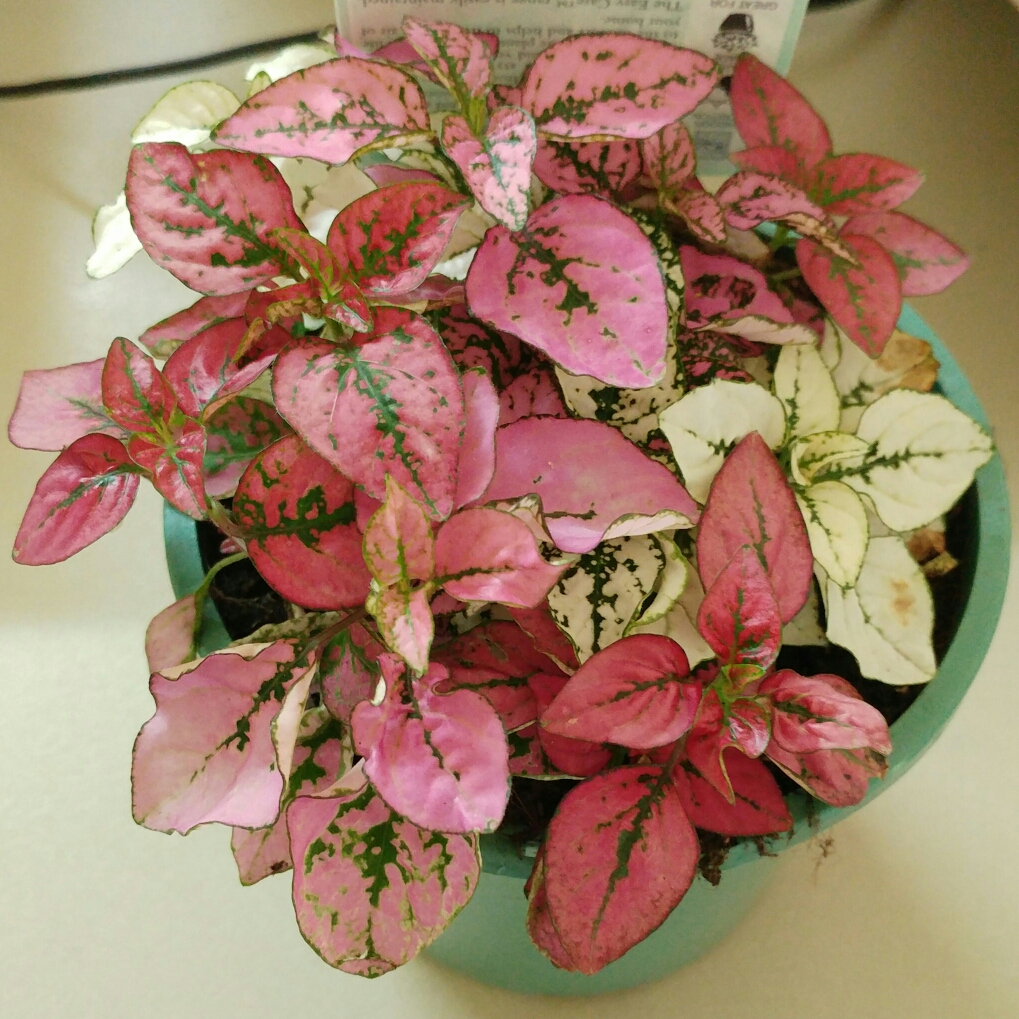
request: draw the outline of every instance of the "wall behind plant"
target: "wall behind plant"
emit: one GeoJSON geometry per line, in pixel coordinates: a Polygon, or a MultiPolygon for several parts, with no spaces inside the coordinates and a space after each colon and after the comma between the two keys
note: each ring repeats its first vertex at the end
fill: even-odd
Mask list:
{"type": "Polygon", "coordinates": [[[0,46],[0,84],[12,84],[49,78],[79,75],[117,68],[171,61],[261,40],[313,30],[333,21],[332,0],[101,0],[7,0],[3,4],[3,42],[0,46]]]}

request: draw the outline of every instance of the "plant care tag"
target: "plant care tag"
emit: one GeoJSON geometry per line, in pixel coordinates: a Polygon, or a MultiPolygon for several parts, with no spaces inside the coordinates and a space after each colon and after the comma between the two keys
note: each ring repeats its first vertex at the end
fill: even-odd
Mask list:
{"type": "Polygon", "coordinates": [[[467,0],[335,0],[337,27],[344,39],[370,52],[402,36],[401,20],[408,14],[417,21],[452,21],[464,28],[499,34],[499,50],[494,63],[494,81],[515,86],[537,55],[549,45],[569,35],[598,32],[629,33],[704,52],[717,61],[721,70],[721,83],[686,121],[696,143],[699,175],[706,177],[731,174],[727,153],[742,146],[734,128],[726,89],[738,56],[747,51],[784,75],[788,70],[809,0],[467,0]]]}

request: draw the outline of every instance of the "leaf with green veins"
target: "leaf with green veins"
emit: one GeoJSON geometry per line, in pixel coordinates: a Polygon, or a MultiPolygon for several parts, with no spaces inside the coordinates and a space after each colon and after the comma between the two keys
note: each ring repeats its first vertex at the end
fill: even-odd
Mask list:
{"type": "Polygon", "coordinates": [[[204,424],[207,440],[203,466],[206,492],[214,498],[221,499],[233,496],[240,478],[248,464],[260,451],[290,433],[290,429],[270,405],[261,401],[241,396],[221,406],[204,424]]]}
{"type": "Polygon", "coordinates": [[[971,484],[976,471],[992,457],[994,449],[992,438],[981,426],[940,395],[899,389],[890,391],[868,407],[860,421],[856,437],[871,444],[871,450],[861,463],[852,462],[833,465],[818,477],[841,480],[871,501],[885,524],[895,532],[921,527],[945,513],[971,484]]]}
{"type": "Polygon", "coordinates": [[[549,592],[548,601],[554,621],[569,637],[577,650],[577,657],[581,663],[621,638],[639,615],[641,607],[652,592],[665,563],[665,555],[652,535],[641,535],[601,542],[595,549],[580,556],[579,561],[567,570],[549,592]]]}
{"type": "Polygon", "coordinates": [[[433,663],[421,679],[406,676],[404,663],[388,653],[379,659],[387,685],[386,696],[379,705],[365,702],[356,707],[352,721],[356,752],[365,758],[364,772],[386,802],[414,824],[447,832],[493,831],[501,821],[509,795],[508,750],[502,724],[493,706],[481,695],[465,688],[441,695],[437,689],[450,678],[446,667],[433,663]]]}
{"type": "Polygon", "coordinates": [[[689,186],[682,189],[673,195],[662,200],[662,207],[669,212],[681,218],[695,238],[706,244],[720,245],[725,243],[727,236],[726,222],[721,208],[715,196],[698,187],[689,186]]]}
{"type": "Polygon", "coordinates": [[[167,317],[141,334],[138,341],[156,358],[167,359],[179,345],[205,329],[231,319],[243,316],[249,295],[247,290],[226,295],[202,297],[188,308],[167,317]]]}
{"type": "Polygon", "coordinates": [[[362,196],[343,208],[333,221],[327,237],[328,247],[345,266],[367,297],[378,298],[405,294],[421,285],[440,259],[450,240],[459,217],[470,205],[470,198],[431,181],[411,181],[383,187],[362,196]]]}
{"type": "Polygon", "coordinates": [[[862,235],[843,234],[841,238],[854,259],[855,263],[832,253],[808,238],[801,239],[796,246],[797,263],[807,284],[835,321],[870,358],[879,356],[893,331],[901,309],[901,291],[898,271],[891,257],[877,241],[862,235]]]}
{"type": "Polygon", "coordinates": [[[213,822],[258,829],[276,821],[284,787],[269,729],[279,711],[286,693],[308,671],[308,661],[297,659],[294,644],[283,640],[269,644],[253,644],[221,651],[183,666],[153,674],[149,687],[157,706],[156,714],[143,727],[135,743],[132,777],[134,820],[153,830],[185,833],[202,824],[213,822]]]}
{"type": "Polygon", "coordinates": [[[911,197],[924,181],[923,174],[903,164],[880,156],[863,153],[850,153],[827,157],[811,169],[809,193],[830,215],[849,216],[893,209],[911,197]]]}
{"type": "Polygon", "coordinates": [[[372,697],[381,674],[378,658],[385,651],[381,643],[362,625],[355,623],[335,636],[323,646],[320,655],[319,675],[323,704],[333,716],[343,722],[348,723],[357,704],[372,697]]]}
{"type": "Polygon", "coordinates": [[[496,389],[501,393],[518,377],[528,372],[533,366],[535,356],[532,349],[526,346],[514,335],[496,330],[474,319],[462,303],[428,315],[461,372],[476,368],[483,369],[491,378],[496,389]]]}
{"type": "Polygon", "coordinates": [[[811,344],[796,344],[782,347],[774,372],[774,392],[784,406],[786,417],[786,442],[799,437],[838,429],[840,416],[840,399],[834,383],[816,347],[811,344]]]}
{"type": "Polygon", "coordinates": [[[660,212],[636,209],[630,209],[629,214],[649,239],[659,263],[666,289],[666,297],[669,311],[670,321],[668,338],[674,340],[679,321],[684,311],[686,282],[682,263],[676,246],[671,236],[665,219],[660,212]]]}
{"type": "Polygon", "coordinates": [[[272,241],[271,232],[278,227],[302,227],[292,205],[291,192],[276,169],[265,157],[223,150],[191,155],[182,145],[149,143],[132,148],[126,186],[127,200],[135,230],[150,257],[192,289],[211,295],[222,295],[248,289],[283,272],[295,278],[299,275],[289,256],[272,241]]]}
{"type": "Polygon", "coordinates": [[[719,77],[716,62],[701,53],[628,34],[605,33],[571,36],[550,46],[537,57],[523,80],[520,104],[532,114],[541,133],[557,138],[574,140],[597,136],[646,138],[692,111],[711,91],[719,77]]]}
{"type": "Polygon", "coordinates": [[[175,429],[167,439],[154,441],[147,436],[133,435],[127,447],[132,460],[150,474],[153,485],[159,493],[179,511],[195,519],[203,519],[208,513],[208,500],[204,485],[203,467],[206,448],[206,438],[204,428],[198,422],[187,421],[180,427],[175,429]]]}
{"type": "Polygon", "coordinates": [[[131,144],[176,142],[191,148],[207,141],[213,128],[236,111],[241,101],[228,89],[214,81],[190,81],[172,88],[162,96],[135,127],[131,135],[131,144]]]}
{"type": "Polygon", "coordinates": [[[871,779],[884,777],[888,770],[885,756],[868,749],[853,750],[849,749],[819,751],[803,754],[790,753],[773,744],[768,749],[768,758],[784,773],[817,799],[836,807],[847,807],[857,804],[867,795],[871,779]]]}
{"type": "Polygon", "coordinates": [[[617,196],[637,180],[641,172],[641,161],[637,141],[621,140],[605,142],[566,142],[539,136],[533,172],[545,186],[558,193],[593,194],[608,198],[617,196]]]}
{"type": "Polygon", "coordinates": [[[434,634],[434,621],[429,602],[429,590],[423,587],[412,590],[402,587],[390,587],[370,594],[365,606],[376,620],[380,636],[386,645],[402,657],[413,670],[421,674],[428,668],[429,654],[434,634]]]}
{"type": "Polygon", "coordinates": [[[771,449],[778,448],[783,441],[786,427],[784,410],[780,400],[756,383],[746,383],[716,379],[707,385],[695,388],[659,414],[660,428],[668,440],[689,492],[698,502],[706,501],[713,480],[731,447],[750,432],[758,432],[771,449]]]}
{"type": "Polygon", "coordinates": [[[548,202],[531,215],[524,230],[514,234],[501,225],[489,230],[471,265],[465,288],[472,313],[496,328],[513,333],[544,352],[568,372],[592,375],[607,384],[639,388],[652,385],[664,377],[668,318],[665,290],[654,249],[639,225],[609,203],[589,195],[567,195],[548,202]]]}
{"type": "Polygon", "coordinates": [[[391,476],[386,476],[385,498],[381,506],[372,516],[364,529],[363,548],[364,561],[377,582],[383,587],[398,585],[409,589],[415,581],[430,581],[435,571],[434,541],[430,519],[424,508],[391,476]]]}
{"type": "Polygon", "coordinates": [[[937,667],[932,645],[934,615],[933,600],[925,577],[899,536],[871,537],[861,570],[854,587],[843,590],[832,579],[826,582],[827,635],[830,641],[848,649],[854,654],[865,677],[896,685],[926,683],[935,675],[937,667]]]}
{"type": "Polygon", "coordinates": [[[122,337],[113,341],[104,362],[101,377],[102,403],[111,419],[129,432],[149,432],[167,426],[177,403],[173,389],[156,366],[152,358],[134,344],[122,337]]]}
{"type": "Polygon", "coordinates": [[[696,172],[696,154],[690,132],[680,120],[663,127],[659,132],[641,141],[640,146],[643,171],[660,195],[675,196],[696,172]]]}
{"type": "Polygon", "coordinates": [[[517,376],[499,395],[499,426],[508,425],[527,417],[553,417],[565,419],[569,416],[555,378],[554,367],[549,363],[517,376]]]}
{"type": "MultiPolygon", "coordinates": [[[[760,173],[782,178],[804,189],[809,187],[809,173],[804,163],[793,150],[782,145],[759,145],[729,154],[729,161],[742,170],[755,170],[760,173]]],[[[811,109],[811,115],[816,116],[811,109]]]]}
{"type": "Polygon", "coordinates": [[[359,152],[396,145],[431,134],[424,95],[414,78],[402,69],[377,61],[346,57],[318,64],[289,75],[249,98],[238,111],[214,131],[212,140],[227,147],[276,156],[307,157],[331,164],[342,164],[359,152]]]}
{"type": "Polygon", "coordinates": [[[665,562],[659,577],[653,601],[645,608],[634,622],[631,627],[645,627],[649,624],[665,617],[679,600],[683,594],[689,578],[694,572],[691,565],[675,542],[663,533],[659,533],[654,536],[664,556],[665,562]]]}
{"type": "Polygon", "coordinates": [[[465,117],[449,114],[442,122],[442,145],[445,152],[460,170],[481,207],[499,222],[512,231],[522,230],[527,223],[532,166],[537,148],[537,136],[531,116],[519,107],[503,106],[493,113],[483,134],[479,138],[465,117]]]}
{"type": "Polygon", "coordinates": [[[825,481],[808,487],[797,493],[796,498],[805,522],[813,556],[825,571],[832,582],[844,588],[855,584],[864,560],[869,538],[869,528],[866,509],[859,495],[847,485],[837,481],[825,481]]]}
{"type": "Polygon", "coordinates": [[[456,464],[464,423],[463,393],[456,366],[437,335],[423,318],[405,309],[378,307],[374,330],[359,347],[341,347],[319,339],[294,340],[279,356],[273,370],[273,393],[278,411],[314,449],[376,499],[384,496],[386,474],[390,474],[438,520],[451,512],[456,486],[456,464]]]}
{"type": "Polygon", "coordinates": [[[855,435],[840,431],[826,431],[805,435],[790,446],[789,457],[790,469],[793,481],[798,485],[804,487],[812,484],[830,470],[852,469],[861,465],[871,448],[869,443],[855,435]]]}
{"type": "Polygon", "coordinates": [[[456,25],[444,22],[420,22],[405,16],[402,25],[406,40],[421,57],[438,80],[454,97],[463,111],[470,109],[471,101],[483,98],[488,90],[491,78],[491,64],[494,54],[489,42],[482,34],[467,31],[456,25]]]}
{"type": "Polygon", "coordinates": [[[545,887],[551,920],[565,950],[581,972],[592,974],[616,959],[658,927],[681,900],[694,878],[699,851],[697,836],[671,779],[660,768],[635,765],[616,769],[587,781],[567,793],[550,824],[545,849],[545,887]]]}
{"type": "Polygon", "coordinates": [[[344,971],[367,977],[379,976],[407,962],[435,939],[470,899],[480,874],[480,855],[477,836],[424,831],[390,808],[369,784],[362,789],[334,799],[299,798],[288,808],[287,820],[295,862],[293,900],[301,933],[324,961],[344,971]]]}
{"type": "Polygon", "coordinates": [[[541,845],[536,855],[532,872],[524,886],[524,890],[528,900],[527,918],[526,923],[529,936],[534,944],[544,956],[558,968],[567,971],[576,971],[576,967],[563,946],[560,938],[553,925],[549,911],[547,893],[545,886],[544,845],[541,845]]]}
{"type": "MultiPolygon", "coordinates": [[[[715,378],[738,382],[749,383],[756,381],[743,365],[744,358],[755,355],[760,349],[746,343],[739,338],[725,333],[706,329],[696,331],[682,330],[677,339],[677,346],[680,353],[685,380],[691,388],[708,384],[715,378]]],[[[676,396],[683,396],[681,391],[676,396]]]]}
{"type": "Polygon", "coordinates": [[[356,526],[352,482],[302,442],[298,436],[291,435],[277,441],[257,455],[241,477],[233,503],[235,517],[246,536],[248,552],[257,570],[283,597],[307,608],[326,609],[359,606],[367,596],[370,578],[362,558],[361,535],[356,526]]]}

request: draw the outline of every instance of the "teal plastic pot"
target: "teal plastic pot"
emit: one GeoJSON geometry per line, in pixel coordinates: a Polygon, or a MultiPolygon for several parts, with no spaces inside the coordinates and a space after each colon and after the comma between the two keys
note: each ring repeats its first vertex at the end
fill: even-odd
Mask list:
{"type": "MultiPolygon", "coordinates": [[[[652,982],[689,963],[723,939],[745,916],[772,875],[774,859],[761,856],[751,840],[733,847],[724,863],[720,885],[713,887],[699,875],[682,902],[661,927],[622,958],[592,977],[564,972],[553,967],[532,945],[525,930],[526,902],[522,886],[530,871],[533,854],[520,857],[507,841],[496,835],[482,837],[483,873],[473,899],[428,951],[431,957],[486,983],[525,993],[589,995],[652,982]]],[[[839,809],[814,803],[809,824],[807,797],[791,797],[794,830],[770,846],[775,854],[839,822],[896,782],[930,747],[949,720],[978,671],[996,627],[1006,588],[1010,549],[1010,521],[1006,486],[1001,461],[997,454],[976,476],[977,525],[973,543],[975,553],[963,567],[971,572],[969,595],[955,637],[935,677],[891,729],[894,746],[885,780],[872,782],[868,796],[857,806],[839,809]]],[[[165,517],[166,550],[171,580],[178,598],[194,590],[204,577],[193,522],[168,508],[165,517]]],[[[959,408],[986,426],[986,418],[977,398],[953,358],[913,310],[905,308],[899,323],[903,330],[929,340],[941,365],[938,387],[959,408]]],[[[229,640],[211,604],[207,607],[202,644],[205,652],[224,645],[229,640]]]]}

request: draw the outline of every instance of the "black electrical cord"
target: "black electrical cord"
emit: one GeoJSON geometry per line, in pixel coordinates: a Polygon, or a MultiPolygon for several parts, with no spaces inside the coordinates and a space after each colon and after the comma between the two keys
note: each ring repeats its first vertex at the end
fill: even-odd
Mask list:
{"type": "Polygon", "coordinates": [[[129,81],[190,71],[255,55],[278,48],[301,43],[313,43],[320,40],[318,32],[308,32],[249,44],[205,55],[172,62],[103,72],[75,77],[46,80],[15,85],[0,86],[0,99],[22,98],[59,92],[95,88],[129,81]]]}

